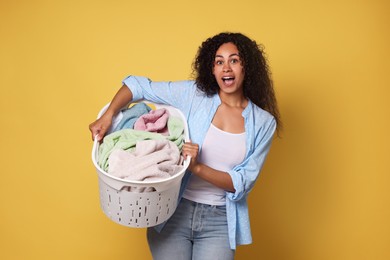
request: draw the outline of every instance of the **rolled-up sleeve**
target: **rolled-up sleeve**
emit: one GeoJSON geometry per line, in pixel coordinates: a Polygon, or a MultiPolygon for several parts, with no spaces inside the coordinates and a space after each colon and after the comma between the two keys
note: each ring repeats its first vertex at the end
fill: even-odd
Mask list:
{"type": "MultiPolygon", "coordinates": [[[[241,199],[246,196],[248,192],[252,189],[259,175],[265,161],[267,155],[270,149],[271,144],[276,127],[276,121],[272,116],[266,123],[262,125],[257,133],[254,137],[254,144],[253,148],[250,148],[246,159],[239,165],[238,165],[228,172],[232,179],[233,184],[235,189],[235,193],[228,192],[227,195],[228,200],[237,201],[241,199]]],[[[247,138],[251,138],[249,135],[247,138]]]]}
{"type": "Polygon", "coordinates": [[[145,86],[150,85],[151,82],[150,79],[146,78],[147,77],[142,77],[128,76],[121,82],[129,88],[133,95],[133,100],[135,100],[135,101],[144,99],[143,89],[144,88],[140,86],[145,86]]]}

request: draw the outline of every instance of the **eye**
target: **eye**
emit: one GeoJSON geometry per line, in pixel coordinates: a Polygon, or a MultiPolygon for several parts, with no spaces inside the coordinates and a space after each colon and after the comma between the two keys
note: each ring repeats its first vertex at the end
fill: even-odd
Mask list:
{"type": "Polygon", "coordinates": [[[240,62],[240,60],[235,58],[234,58],[230,60],[231,65],[232,64],[236,64],[240,62]]]}
{"type": "Polygon", "coordinates": [[[215,65],[222,65],[223,63],[223,61],[221,60],[216,60],[215,63],[215,65]]]}

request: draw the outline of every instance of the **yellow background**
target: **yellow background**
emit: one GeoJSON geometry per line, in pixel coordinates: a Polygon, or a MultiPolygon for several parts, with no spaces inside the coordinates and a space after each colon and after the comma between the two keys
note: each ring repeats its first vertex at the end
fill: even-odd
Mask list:
{"type": "Polygon", "coordinates": [[[270,1],[184,1],[87,1],[1,0],[0,5],[0,143],[1,147],[0,214],[0,259],[151,259],[145,239],[145,230],[126,228],[112,222],[104,215],[99,206],[97,178],[90,156],[92,144],[88,126],[102,106],[110,100],[127,74],[145,75],[155,80],[176,80],[189,78],[193,58],[200,43],[208,37],[225,30],[242,32],[264,44],[268,55],[285,128],[281,139],[275,140],[259,182],[250,197],[251,216],[254,244],[238,248],[237,259],[297,260],[364,260],[390,259],[389,158],[390,67],[389,2],[384,0],[270,1]]]}

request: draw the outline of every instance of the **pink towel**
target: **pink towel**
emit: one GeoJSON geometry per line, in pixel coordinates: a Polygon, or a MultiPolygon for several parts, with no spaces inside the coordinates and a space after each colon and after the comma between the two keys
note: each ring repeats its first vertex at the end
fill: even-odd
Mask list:
{"type": "Polygon", "coordinates": [[[140,181],[152,181],[164,179],[179,173],[183,166],[178,164],[182,162],[180,152],[178,148],[173,142],[166,140],[146,140],[137,142],[135,150],[136,151],[130,152],[119,149],[113,150],[108,159],[108,173],[114,176],[129,180],[140,181]]]}
{"type": "Polygon", "coordinates": [[[163,108],[155,110],[152,110],[148,113],[143,115],[138,118],[134,125],[134,129],[137,130],[160,133],[166,135],[168,134],[167,123],[169,117],[169,113],[167,109],[163,108]]]}

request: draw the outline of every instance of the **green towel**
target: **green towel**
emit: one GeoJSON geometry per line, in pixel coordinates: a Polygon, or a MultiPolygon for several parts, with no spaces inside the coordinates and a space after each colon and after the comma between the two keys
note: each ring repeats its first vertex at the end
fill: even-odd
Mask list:
{"type": "Polygon", "coordinates": [[[168,125],[169,137],[168,135],[167,139],[175,143],[178,147],[180,152],[185,141],[184,134],[184,126],[183,122],[180,118],[171,116],[170,117],[167,124],[168,125]]]}
{"type": "Polygon", "coordinates": [[[114,149],[120,149],[124,150],[131,151],[135,148],[137,141],[148,140],[156,140],[167,139],[175,143],[178,147],[180,151],[184,142],[184,125],[181,119],[176,117],[171,116],[169,119],[167,124],[168,126],[169,135],[165,136],[161,134],[144,131],[140,131],[132,129],[123,129],[112,133],[104,137],[103,142],[100,144],[98,154],[98,164],[103,170],[107,172],[108,168],[108,160],[109,156],[114,149]]]}

